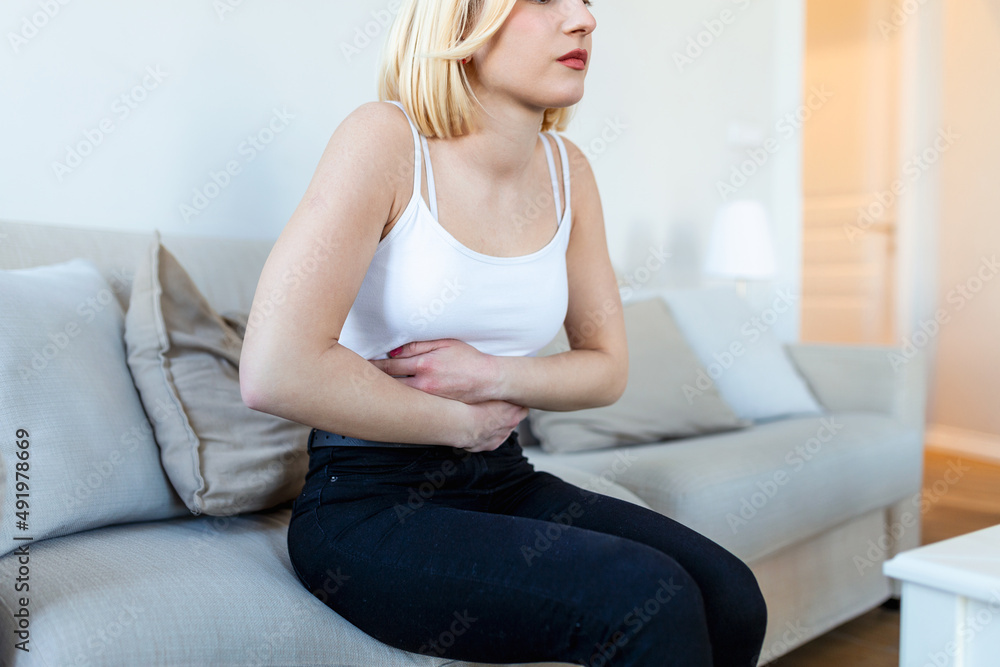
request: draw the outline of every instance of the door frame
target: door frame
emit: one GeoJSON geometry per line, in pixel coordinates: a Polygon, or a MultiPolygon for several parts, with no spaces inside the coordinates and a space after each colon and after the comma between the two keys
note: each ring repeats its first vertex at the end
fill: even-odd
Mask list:
{"type": "MultiPolygon", "coordinates": [[[[900,196],[898,214],[896,289],[896,323],[897,345],[912,342],[912,335],[921,329],[921,324],[933,318],[937,307],[939,275],[937,256],[937,241],[940,230],[940,168],[934,168],[923,173],[915,186],[907,187],[900,196]]],[[[899,162],[901,166],[928,146],[942,126],[944,34],[944,1],[932,0],[918,5],[919,9],[906,17],[901,26],[900,151],[899,162]]],[[[928,368],[933,368],[935,339],[932,335],[925,351],[928,356],[928,368]]]]}

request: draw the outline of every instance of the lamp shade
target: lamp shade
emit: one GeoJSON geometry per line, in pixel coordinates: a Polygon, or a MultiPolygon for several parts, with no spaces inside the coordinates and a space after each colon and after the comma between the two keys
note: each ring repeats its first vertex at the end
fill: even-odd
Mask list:
{"type": "Polygon", "coordinates": [[[705,265],[705,272],[711,275],[735,279],[765,279],[776,275],[776,266],[767,213],[759,202],[748,200],[738,200],[727,204],[719,209],[714,222],[705,265]]]}

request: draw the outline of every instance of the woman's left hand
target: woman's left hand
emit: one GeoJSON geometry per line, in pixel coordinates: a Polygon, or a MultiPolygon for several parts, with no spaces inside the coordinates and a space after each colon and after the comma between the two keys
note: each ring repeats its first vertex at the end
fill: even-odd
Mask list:
{"type": "Polygon", "coordinates": [[[451,338],[424,341],[413,341],[402,346],[399,353],[389,359],[373,359],[368,361],[391,376],[409,376],[396,378],[410,386],[435,395],[472,404],[494,399],[493,391],[497,381],[494,357],[481,352],[465,342],[451,338]]]}

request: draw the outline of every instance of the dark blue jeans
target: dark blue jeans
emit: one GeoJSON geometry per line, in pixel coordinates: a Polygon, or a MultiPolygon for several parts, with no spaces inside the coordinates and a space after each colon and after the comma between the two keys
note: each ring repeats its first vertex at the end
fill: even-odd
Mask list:
{"type": "Polygon", "coordinates": [[[302,584],[344,619],[388,645],[421,654],[488,663],[563,662],[599,667],[755,667],[762,648],[767,609],[753,573],[741,560],[711,540],[657,512],[572,485],[551,474],[535,470],[523,454],[516,431],[495,451],[473,453],[449,447],[314,446],[315,429],[309,439],[310,464],[305,486],[294,504],[287,537],[291,562],[302,584]]]}

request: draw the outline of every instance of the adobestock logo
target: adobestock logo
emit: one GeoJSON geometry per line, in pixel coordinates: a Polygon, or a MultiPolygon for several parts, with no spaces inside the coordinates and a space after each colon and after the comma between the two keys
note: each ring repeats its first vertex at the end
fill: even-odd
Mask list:
{"type": "Polygon", "coordinates": [[[276,106],[272,111],[272,116],[266,124],[254,133],[247,135],[237,148],[237,154],[246,157],[242,164],[238,159],[229,160],[221,170],[209,170],[209,179],[202,186],[194,188],[192,199],[179,205],[179,213],[186,224],[203,212],[232,184],[234,178],[241,173],[244,165],[253,161],[289,126],[296,116],[283,107],[280,111],[276,106]]]}
{"type": "MultiPolygon", "coordinates": [[[[136,621],[147,611],[134,600],[130,603],[123,603],[118,613],[113,617],[103,616],[106,620],[102,626],[96,628],[86,639],[77,645],[88,647],[86,653],[82,648],[74,657],[73,664],[78,665],[97,664],[105,661],[96,658],[112,650],[116,643],[121,642],[126,629],[136,625],[136,621]]],[[[135,638],[136,632],[129,632],[130,637],[122,643],[128,644],[135,638]]]]}
{"type": "MultiPolygon", "coordinates": [[[[74,340],[85,331],[80,320],[74,318],[58,329],[47,333],[47,341],[42,347],[31,350],[29,359],[18,367],[19,378],[23,381],[38,379],[52,361],[73,344],[74,340]]],[[[127,289],[133,277],[126,268],[114,270],[111,277],[111,289],[103,288],[93,295],[89,296],[77,304],[75,311],[86,325],[92,324],[99,314],[109,307],[118,307],[115,293],[127,289]]]]}
{"type": "Polygon", "coordinates": [[[769,137],[759,146],[746,149],[746,158],[739,164],[732,167],[728,181],[718,180],[715,187],[722,200],[726,201],[743,187],[762,169],[770,162],[772,156],[778,153],[783,146],[782,139],[786,142],[794,137],[814,115],[834,97],[834,93],[822,85],[818,86],[810,86],[805,102],[793,111],[785,114],[775,123],[774,130],[782,138],[769,137]]]}
{"type": "Polygon", "coordinates": [[[859,208],[856,222],[851,225],[845,224],[843,228],[845,236],[853,244],[878,222],[884,219],[885,215],[904,193],[908,191],[934,165],[940,160],[942,155],[952,147],[961,136],[949,128],[939,130],[932,144],[920,152],[911,156],[902,166],[902,175],[906,178],[900,178],[893,181],[888,189],[876,193],[868,205],[859,208]]]}
{"type": "Polygon", "coordinates": [[[648,246],[646,257],[642,264],[629,273],[620,275],[618,280],[619,294],[623,302],[629,300],[667,264],[667,260],[672,257],[672,253],[665,251],[662,244],[658,247],[648,246]]]}
{"type": "Polygon", "coordinates": [[[888,21],[882,18],[878,21],[877,26],[883,38],[887,39],[900,30],[909,20],[913,16],[926,4],[927,0],[904,0],[893,8],[893,10],[888,21]]]}
{"type": "Polygon", "coordinates": [[[820,453],[826,443],[831,442],[844,427],[835,417],[823,417],[814,435],[801,444],[796,444],[794,448],[787,453],[784,459],[790,470],[777,469],[771,474],[770,479],[758,480],[755,485],[758,490],[740,499],[740,505],[736,512],[728,512],[725,518],[733,534],[737,534],[739,529],[749,524],[770,501],[780,493],[780,489],[791,481],[795,474],[800,471],[820,453]]]}
{"type": "MultiPolygon", "coordinates": [[[[521,546],[520,551],[527,565],[531,566],[533,561],[551,548],[573,524],[573,520],[582,517],[584,513],[583,507],[578,502],[574,501],[563,511],[554,515],[549,519],[544,531],[539,528],[534,531],[535,539],[532,544],[525,544],[521,546]]],[[[597,500],[597,496],[592,494],[591,504],[597,500]]]]}
{"type": "MultiPolygon", "coordinates": [[[[60,183],[71,173],[82,165],[85,158],[92,154],[98,146],[102,144],[106,136],[111,134],[119,127],[112,118],[105,117],[93,128],[86,129],[83,133],[83,137],[74,144],[66,146],[64,162],[54,161],[52,165],[53,172],[60,183]]],[[[119,123],[124,121],[149,98],[149,93],[158,88],[168,75],[157,66],[147,66],[141,82],[117,97],[110,107],[111,112],[116,115],[119,123]]]]}
{"type": "Polygon", "coordinates": [[[947,471],[931,485],[925,487],[911,497],[910,503],[917,511],[916,515],[909,511],[902,512],[893,524],[884,526],[882,535],[875,539],[868,539],[868,549],[863,555],[857,554],[852,559],[859,575],[863,575],[866,569],[878,567],[907,533],[908,529],[918,526],[921,517],[948,494],[951,488],[957,484],[972,467],[965,464],[960,460],[949,460],[947,471]]]}
{"type": "Polygon", "coordinates": [[[771,329],[784,313],[791,313],[797,297],[779,288],[771,306],[765,309],[757,316],[752,317],[740,326],[740,334],[749,340],[746,346],[740,340],[733,340],[726,349],[712,354],[713,362],[698,370],[694,383],[685,383],[682,388],[685,397],[691,406],[696,398],[703,395],[715,386],[714,382],[724,375],[748,350],[747,345],[752,346],[760,340],[764,334],[771,329]]]}
{"type": "Polygon", "coordinates": [[[362,26],[355,27],[354,36],[351,42],[341,42],[340,49],[346,60],[349,63],[364,50],[390,26],[401,5],[401,0],[390,0],[385,9],[371,11],[372,20],[367,22],[362,26]]]}
{"type": "Polygon", "coordinates": [[[621,137],[630,126],[617,116],[613,119],[607,119],[603,128],[598,136],[594,137],[580,148],[587,160],[592,163],[598,159],[608,151],[609,147],[621,138],[621,137]]]}
{"type": "Polygon", "coordinates": [[[48,25],[51,20],[61,12],[61,8],[69,4],[72,0],[43,0],[38,3],[41,11],[37,11],[29,16],[22,17],[19,32],[8,32],[8,40],[15,55],[19,55],[20,49],[25,46],[40,33],[41,29],[48,25]]]}
{"type": "Polygon", "coordinates": [[[224,22],[226,18],[227,14],[234,12],[237,8],[243,4],[243,0],[214,0],[213,7],[220,22],[224,22]]]}
{"type": "Polygon", "coordinates": [[[419,306],[409,317],[409,323],[419,331],[424,330],[447,310],[449,306],[461,296],[464,290],[459,277],[455,277],[445,280],[444,285],[440,292],[438,297],[433,298],[429,303],[419,306]]]}
{"type": "Polygon", "coordinates": [[[453,614],[453,620],[446,630],[442,631],[440,635],[424,644],[418,649],[418,653],[426,655],[428,654],[440,657],[445,655],[447,649],[454,645],[456,639],[466,632],[479,618],[471,615],[467,609],[461,613],[456,610],[453,614]]]}
{"type": "Polygon", "coordinates": [[[794,622],[790,621],[786,621],[781,637],[777,640],[766,650],[761,655],[765,662],[769,662],[773,659],[788,652],[792,648],[801,643],[805,639],[812,636],[815,633],[812,627],[804,627],[798,618],[794,622]]]}
{"type": "MultiPolygon", "coordinates": [[[[935,339],[946,325],[952,321],[952,316],[947,308],[937,308],[932,319],[921,319],[919,326],[911,335],[903,338],[901,345],[898,349],[894,348],[887,352],[887,360],[895,372],[911,361],[935,339]]],[[[963,281],[957,284],[946,294],[946,301],[953,306],[953,311],[958,312],[965,308],[1000,272],[1000,264],[995,253],[990,257],[982,256],[980,263],[974,272],[963,281]]]]}
{"type": "MultiPolygon", "coordinates": [[[[731,9],[723,9],[717,17],[703,21],[702,25],[704,29],[688,39],[684,51],[674,51],[673,58],[679,72],[683,73],[686,67],[693,65],[706,51],[712,47],[723,34],[728,26],[736,21],[737,16],[731,9]]],[[[732,0],[741,10],[746,10],[751,4],[751,0],[732,0]]]]}
{"type": "Polygon", "coordinates": [[[629,612],[624,617],[621,625],[628,628],[628,632],[620,629],[615,631],[608,640],[603,643],[595,643],[593,652],[585,664],[589,667],[608,667],[612,665],[614,656],[636,635],[679,593],[683,590],[683,585],[674,583],[671,576],[667,582],[662,577],[657,581],[660,585],[653,595],[644,601],[641,605],[637,605],[629,612]]]}
{"type": "MultiPolygon", "coordinates": [[[[437,470],[424,472],[423,475],[426,480],[415,486],[410,486],[405,506],[398,502],[393,506],[396,517],[400,524],[404,523],[442,488],[451,477],[461,470],[455,461],[448,459],[443,462],[437,470]]],[[[459,462],[466,460],[473,453],[463,450],[460,454],[459,462]]]]}

